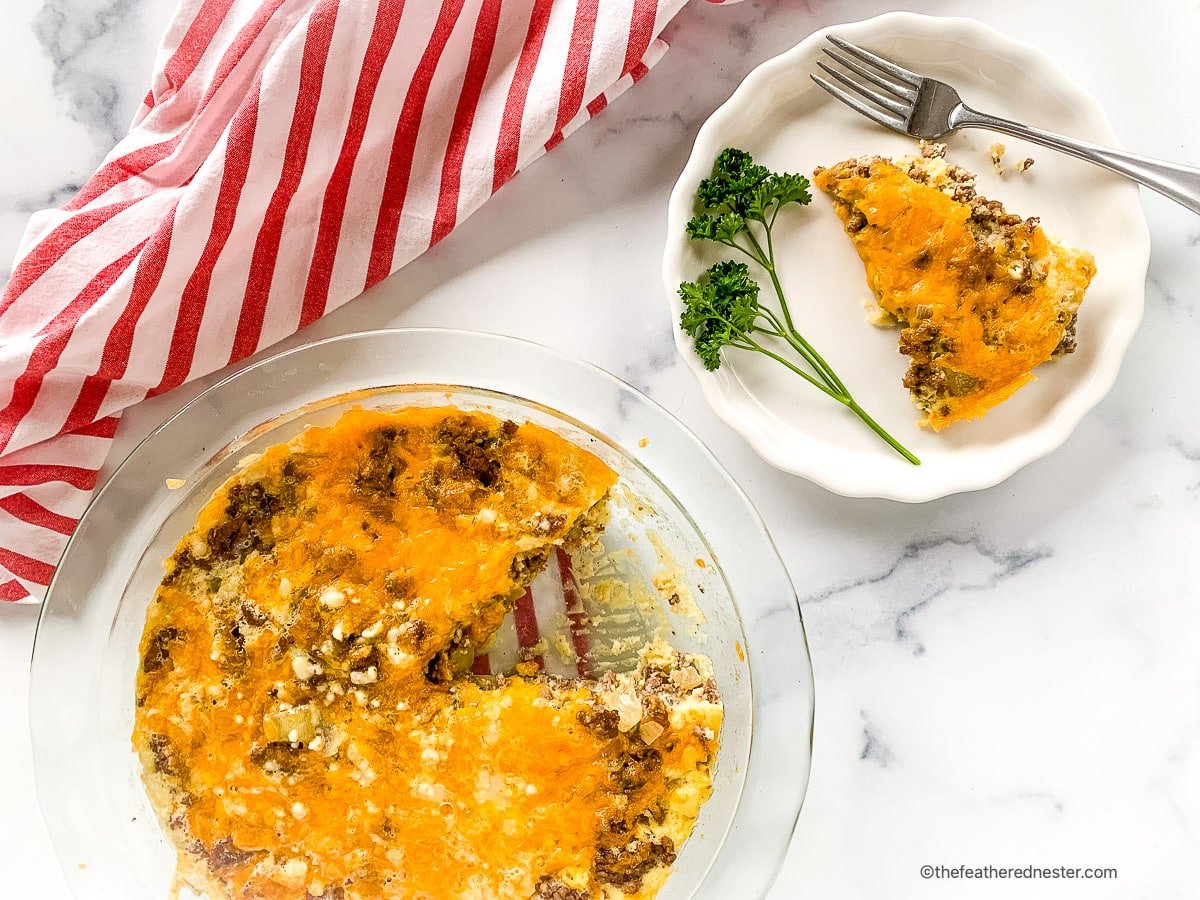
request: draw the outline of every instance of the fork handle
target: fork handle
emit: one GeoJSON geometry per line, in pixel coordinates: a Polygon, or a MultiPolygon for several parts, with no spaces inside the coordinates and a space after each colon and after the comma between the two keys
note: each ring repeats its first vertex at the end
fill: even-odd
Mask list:
{"type": "Polygon", "coordinates": [[[1200,169],[1151,158],[1086,142],[976,111],[961,103],[950,115],[950,128],[969,127],[982,128],[1007,134],[1058,150],[1093,163],[1136,181],[1175,201],[1195,213],[1200,213],[1200,169]]]}

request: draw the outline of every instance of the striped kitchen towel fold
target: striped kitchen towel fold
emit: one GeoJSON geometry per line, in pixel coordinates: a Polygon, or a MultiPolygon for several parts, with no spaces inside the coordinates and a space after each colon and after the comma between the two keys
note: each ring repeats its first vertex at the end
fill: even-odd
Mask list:
{"type": "Polygon", "coordinates": [[[93,491],[123,408],[239,360],[289,335],[360,293],[436,243],[523,168],[592,117],[647,72],[667,48],[657,35],[686,0],[183,0],[163,42],[149,91],[129,133],[67,206],[33,215],[0,306],[0,600],[40,598],[75,522],[93,491]]]}

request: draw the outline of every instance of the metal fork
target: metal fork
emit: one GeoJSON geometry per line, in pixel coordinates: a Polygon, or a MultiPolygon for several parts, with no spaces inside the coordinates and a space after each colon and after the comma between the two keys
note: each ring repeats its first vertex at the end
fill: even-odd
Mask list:
{"type": "Polygon", "coordinates": [[[984,128],[1021,138],[1081,158],[1138,182],[1166,196],[1194,212],[1200,213],[1200,169],[1158,160],[1078,140],[980,112],[969,107],[951,85],[914,72],[876,54],[834,36],[826,37],[838,49],[822,48],[841,68],[818,62],[818,66],[846,89],[814,73],[812,79],[837,99],[874,121],[898,132],[925,139],[938,139],[960,128],[984,128]]]}

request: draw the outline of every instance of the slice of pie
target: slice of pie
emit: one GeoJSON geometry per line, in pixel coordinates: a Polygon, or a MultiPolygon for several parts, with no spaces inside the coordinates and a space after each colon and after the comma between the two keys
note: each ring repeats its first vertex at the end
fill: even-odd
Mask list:
{"type": "Polygon", "coordinates": [[[599,458],[545,429],[460,410],[414,408],[393,412],[350,410],[331,428],[313,428],[253,460],[216,491],[170,559],[146,618],[136,690],[134,743],[149,796],[179,851],[179,878],[212,898],[367,900],[438,897],[579,900],[609,896],[653,897],[709,793],[722,711],[709,662],[656,643],[644,647],[636,670],[595,680],[554,679],[527,662],[511,677],[472,676],[471,663],[554,550],[587,544],[601,532],[615,475],[599,458]]]}
{"type": "Polygon", "coordinates": [[[877,324],[901,326],[900,351],[912,359],[904,383],[925,415],[923,423],[937,431],[957,421],[980,417],[1032,380],[1034,367],[1074,351],[1077,312],[1096,269],[1091,254],[1050,240],[1035,218],[1023,219],[975,192],[975,176],[944,159],[945,145],[925,144],[919,157],[894,161],[879,157],[854,158],[815,172],[814,182],[829,195],[865,266],[868,283],[878,303],[877,324]]]}

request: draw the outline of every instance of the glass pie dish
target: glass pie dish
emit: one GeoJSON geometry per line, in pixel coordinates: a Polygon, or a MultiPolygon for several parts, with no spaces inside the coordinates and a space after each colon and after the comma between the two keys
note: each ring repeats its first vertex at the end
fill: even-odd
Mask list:
{"type": "Polygon", "coordinates": [[[666,554],[686,570],[701,617],[663,607],[663,622],[674,647],[710,656],[726,710],[712,792],[659,898],[763,896],[782,863],[806,789],[811,755],[813,681],[801,617],[785,568],[750,502],[702,444],[668,413],[608,373],[535,345],[503,337],[452,331],[416,329],[371,332],[330,339],[280,354],[237,373],[197,397],[138,446],[97,494],[65,550],[41,612],[33,653],[30,710],[37,788],[42,810],[68,881],[78,897],[165,898],[170,893],[176,857],[145,794],[130,737],[134,715],[134,687],[145,610],[162,575],[162,564],[208,497],[248,455],[289,439],[309,425],[330,423],[348,407],[453,406],[545,426],[599,456],[619,474],[622,502],[616,502],[604,543],[633,561],[634,577],[648,577],[666,554]]]}

